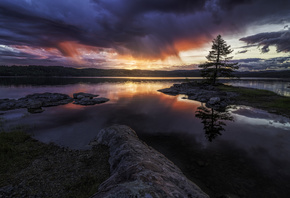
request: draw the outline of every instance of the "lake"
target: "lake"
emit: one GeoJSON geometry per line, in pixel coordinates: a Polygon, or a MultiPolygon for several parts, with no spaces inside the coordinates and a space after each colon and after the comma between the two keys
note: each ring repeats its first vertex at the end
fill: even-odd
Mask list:
{"type": "MultiPolygon", "coordinates": [[[[5,128],[16,126],[27,127],[29,132],[37,139],[46,143],[51,142],[74,149],[86,149],[89,142],[94,139],[99,130],[113,124],[121,124],[128,125],[137,132],[138,136],[148,144],[161,152],[181,168],[184,173],[210,195],[215,196],[221,194],[233,194],[242,197],[288,197],[290,190],[288,186],[290,182],[290,119],[279,115],[271,114],[261,110],[245,106],[232,106],[225,115],[205,108],[200,102],[182,99],[183,95],[175,96],[166,95],[156,90],[169,87],[174,83],[187,82],[185,78],[165,78],[161,79],[155,78],[60,78],[0,78],[0,99],[7,98],[19,98],[31,93],[56,92],[71,95],[77,92],[85,92],[99,95],[111,99],[107,103],[90,106],[82,106],[71,104],[54,107],[47,107],[42,114],[30,114],[24,109],[5,111],[0,111],[0,117],[5,128]],[[214,126],[209,125],[210,121],[215,122],[214,126]],[[216,115],[209,118],[208,115],[216,115]]],[[[226,82],[235,85],[272,90],[281,95],[290,96],[289,82],[284,80],[258,79],[242,79],[226,82]]]]}

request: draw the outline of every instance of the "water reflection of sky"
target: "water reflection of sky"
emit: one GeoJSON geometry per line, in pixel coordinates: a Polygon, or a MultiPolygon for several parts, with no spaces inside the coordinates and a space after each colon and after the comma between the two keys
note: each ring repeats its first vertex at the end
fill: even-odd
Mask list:
{"type": "MultiPolygon", "coordinates": [[[[18,125],[16,124],[28,125],[31,127],[30,132],[38,139],[45,142],[54,142],[61,145],[73,148],[85,148],[88,143],[94,138],[101,128],[114,124],[124,124],[128,125],[135,130],[139,135],[146,134],[173,134],[178,136],[187,140],[191,138],[193,142],[199,143],[203,148],[214,147],[222,147],[226,144],[244,151],[264,167],[272,169],[277,166],[276,161],[283,161],[284,164],[290,164],[290,123],[289,119],[252,108],[244,107],[231,108],[230,113],[234,118],[234,122],[230,121],[226,121],[225,131],[212,142],[208,142],[205,136],[201,120],[195,117],[195,113],[201,104],[199,102],[182,99],[182,96],[171,96],[163,94],[156,90],[171,86],[173,81],[139,81],[125,80],[127,81],[113,82],[83,83],[57,85],[21,86],[1,86],[0,90],[1,98],[17,98],[25,96],[27,94],[45,92],[56,92],[65,93],[71,95],[76,92],[86,92],[99,95],[111,99],[107,103],[87,107],[71,104],[55,107],[45,108],[44,112],[40,114],[29,114],[23,109],[3,112],[2,117],[6,119],[6,125],[18,125]]],[[[284,173],[290,174],[288,169],[283,169],[284,173]]]]}
{"type": "Polygon", "coordinates": [[[271,80],[235,80],[228,83],[229,84],[235,86],[248,87],[260,89],[269,90],[274,92],[280,95],[290,97],[290,82],[285,81],[271,80]]]}

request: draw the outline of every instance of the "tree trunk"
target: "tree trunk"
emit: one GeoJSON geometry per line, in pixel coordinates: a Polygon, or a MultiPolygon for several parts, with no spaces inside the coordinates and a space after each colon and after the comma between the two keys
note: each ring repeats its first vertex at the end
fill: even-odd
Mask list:
{"type": "Polygon", "coordinates": [[[217,76],[217,72],[218,66],[216,63],[216,68],[215,69],[213,78],[212,85],[215,85],[217,76]]]}
{"type": "Polygon", "coordinates": [[[221,45],[220,41],[218,41],[218,45],[217,58],[215,67],[214,76],[212,84],[215,85],[216,84],[216,80],[218,71],[218,66],[220,58],[220,45],[221,45]]]}

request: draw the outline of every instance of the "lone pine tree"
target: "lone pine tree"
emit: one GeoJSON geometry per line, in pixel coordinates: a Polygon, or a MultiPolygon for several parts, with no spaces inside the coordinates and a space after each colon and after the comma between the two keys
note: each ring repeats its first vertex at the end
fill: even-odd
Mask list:
{"type": "Polygon", "coordinates": [[[238,69],[237,63],[229,63],[229,60],[233,58],[234,57],[229,57],[227,56],[233,52],[233,50],[229,48],[232,46],[226,44],[226,42],[222,39],[221,35],[218,35],[212,42],[212,49],[206,57],[208,60],[208,62],[198,66],[203,69],[201,69],[201,76],[207,79],[211,84],[215,85],[218,78],[219,77],[234,77],[233,72],[233,71],[238,69]]]}

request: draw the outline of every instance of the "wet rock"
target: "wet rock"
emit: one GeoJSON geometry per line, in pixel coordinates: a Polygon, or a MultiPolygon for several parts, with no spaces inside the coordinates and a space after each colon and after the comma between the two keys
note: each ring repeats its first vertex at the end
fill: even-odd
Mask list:
{"type": "Polygon", "coordinates": [[[147,145],[138,138],[135,132],[129,127],[120,125],[117,125],[101,130],[98,134],[95,141],[90,144],[104,144],[109,146],[110,152],[110,158],[109,160],[111,172],[111,177],[101,184],[97,193],[91,197],[95,198],[103,197],[101,198],[134,197],[195,197],[204,198],[209,197],[196,185],[185,177],[179,168],[175,165],[163,155],[147,145]]]}
{"type": "Polygon", "coordinates": [[[41,107],[39,108],[29,108],[26,110],[30,113],[34,114],[39,113],[41,113],[45,110],[41,108],[41,107]]]}
{"type": "Polygon", "coordinates": [[[17,101],[13,99],[9,100],[10,99],[1,99],[0,102],[0,110],[7,110],[14,109],[17,103],[17,101]]]}
{"type": "Polygon", "coordinates": [[[85,98],[77,99],[75,100],[74,104],[83,105],[93,105],[107,102],[110,100],[106,98],[92,98],[92,99],[87,97],[83,97],[85,98]]]}
{"type": "Polygon", "coordinates": [[[237,96],[237,94],[235,93],[220,91],[214,86],[210,85],[206,85],[197,83],[183,83],[179,84],[174,84],[172,87],[159,90],[160,92],[171,95],[185,94],[189,100],[194,100],[199,101],[206,104],[207,107],[212,108],[216,110],[223,111],[230,103],[231,105],[231,100],[237,96]]]}
{"type": "Polygon", "coordinates": [[[201,98],[198,98],[198,101],[205,103],[208,101],[207,98],[203,97],[199,97],[201,98]]]}
{"type": "MultiPolygon", "coordinates": [[[[56,93],[51,93],[45,92],[47,93],[38,93],[29,95],[24,98],[23,97],[24,101],[29,100],[38,101],[42,102],[42,107],[56,106],[60,105],[67,104],[73,101],[73,99],[67,95],[66,94],[56,93]]],[[[19,100],[21,100],[20,98],[19,100]]]]}
{"type": "Polygon", "coordinates": [[[1,99],[0,102],[0,110],[10,110],[14,109],[23,108],[33,109],[40,112],[41,107],[45,107],[62,105],[67,104],[73,101],[73,99],[67,95],[66,94],[56,93],[51,93],[45,92],[47,93],[41,93],[31,94],[17,100],[13,99],[1,99]]]}
{"type": "Polygon", "coordinates": [[[179,94],[179,91],[173,88],[167,88],[158,90],[160,92],[171,95],[175,95],[179,94]]]}
{"type": "Polygon", "coordinates": [[[88,105],[93,105],[107,102],[108,101],[110,100],[106,98],[94,98],[99,96],[97,95],[86,93],[80,92],[78,93],[74,93],[73,96],[74,100],[75,98],[74,104],[83,105],[87,106],[88,105]]]}
{"type": "Polygon", "coordinates": [[[77,93],[75,93],[73,94],[73,98],[76,99],[88,98],[93,99],[94,97],[98,97],[99,95],[92,94],[81,92],[77,93]]]}
{"type": "Polygon", "coordinates": [[[214,97],[210,98],[211,99],[207,102],[212,105],[219,103],[221,101],[219,97],[214,97]]]}
{"type": "Polygon", "coordinates": [[[30,100],[29,102],[28,100],[27,107],[29,109],[37,109],[41,108],[43,104],[42,101],[36,100],[30,100]]]}

